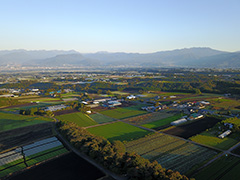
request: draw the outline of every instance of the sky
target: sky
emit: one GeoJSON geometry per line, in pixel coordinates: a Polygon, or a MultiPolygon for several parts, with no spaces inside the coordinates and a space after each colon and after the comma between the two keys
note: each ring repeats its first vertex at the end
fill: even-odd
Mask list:
{"type": "Polygon", "coordinates": [[[24,49],[31,50],[56,50],[75,50],[84,53],[103,51],[114,52],[132,52],[147,53],[159,51],[178,49],[194,47],[209,47],[215,49],[232,52],[236,51],[240,51],[240,0],[0,0],[0,50],[24,49]]]}

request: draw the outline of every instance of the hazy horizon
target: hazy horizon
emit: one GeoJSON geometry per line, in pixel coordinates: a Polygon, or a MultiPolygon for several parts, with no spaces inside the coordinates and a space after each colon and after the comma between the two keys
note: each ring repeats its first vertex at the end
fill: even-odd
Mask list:
{"type": "Polygon", "coordinates": [[[0,46],[0,50],[11,49],[20,49],[35,50],[44,49],[48,50],[57,49],[66,50],[73,49],[80,52],[85,53],[97,52],[101,51],[116,52],[149,53],[153,52],[194,47],[210,47],[218,50],[232,52],[239,51],[240,43],[240,35],[239,37],[240,26],[239,22],[240,13],[239,9],[240,1],[236,0],[189,1],[187,0],[179,1],[175,0],[171,1],[156,1],[158,0],[142,1],[137,0],[129,1],[126,0],[114,2],[109,0],[87,2],[74,0],[66,1],[58,1],[54,0],[50,1],[29,1],[25,0],[21,1],[14,0],[10,1],[5,1],[1,3],[0,12],[2,19],[0,34],[1,41],[0,46]]]}

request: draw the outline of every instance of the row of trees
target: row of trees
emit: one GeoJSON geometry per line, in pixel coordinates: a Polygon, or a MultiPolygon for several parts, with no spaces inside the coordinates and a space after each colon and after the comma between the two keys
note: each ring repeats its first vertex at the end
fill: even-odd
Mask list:
{"type": "Polygon", "coordinates": [[[171,170],[167,170],[160,165],[157,161],[151,162],[135,153],[129,153],[125,151],[125,147],[123,143],[119,141],[115,141],[111,143],[107,140],[101,137],[98,137],[90,133],[86,130],[80,127],[73,123],[57,122],[57,127],[60,132],[67,140],[71,142],[72,145],[80,151],[86,154],[99,163],[110,170],[118,174],[126,174],[130,179],[147,180],[161,180],[159,179],[166,180],[189,180],[185,175],[181,175],[179,172],[175,172],[171,170]]]}

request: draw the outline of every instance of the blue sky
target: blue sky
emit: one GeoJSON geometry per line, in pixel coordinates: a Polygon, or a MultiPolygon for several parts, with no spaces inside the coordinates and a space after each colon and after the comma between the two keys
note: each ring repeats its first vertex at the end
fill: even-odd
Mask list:
{"type": "Polygon", "coordinates": [[[73,49],[83,53],[90,52],[104,51],[115,52],[138,52],[143,53],[193,47],[209,47],[220,50],[229,51],[240,51],[240,0],[90,0],[88,1],[76,0],[0,0],[0,50],[13,49],[26,49],[30,50],[43,49],[50,50],[55,49],[68,50],[73,49]]]}

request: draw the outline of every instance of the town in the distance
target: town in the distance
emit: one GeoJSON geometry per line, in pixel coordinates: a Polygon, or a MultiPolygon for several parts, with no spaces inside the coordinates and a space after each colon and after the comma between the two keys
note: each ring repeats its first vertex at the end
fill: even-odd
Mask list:
{"type": "Polygon", "coordinates": [[[31,179],[37,180],[44,179],[85,179],[114,180],[141,179],[145,180],[164,179],[171,179],[186,180],[190,179],[203,180],[213,180],[240,179],[240,69],[192,68],[170,68],[146,67],[141,67],[126,68],[118,67],[87,69],[82,68],[78,69],[70,67],[60,69],[48,68],[20,69],[2,68],[0,75],[0,179],[8,179],[12,180],[31,179]]]}

